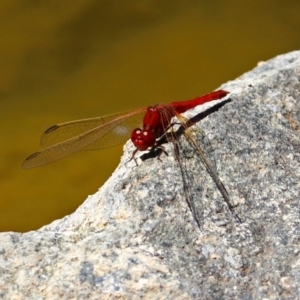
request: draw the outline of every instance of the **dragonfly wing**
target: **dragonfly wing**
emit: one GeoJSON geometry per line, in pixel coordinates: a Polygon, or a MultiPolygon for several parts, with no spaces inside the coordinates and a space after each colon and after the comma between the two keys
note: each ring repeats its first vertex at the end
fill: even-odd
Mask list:
{"type": "Polygon", "coordinates": [[[198,142],[203,152],[210,161],[212,165],[216,170],[217,168],[217,166],[214,155],[214,149],[208,137],[204,132],[199,126],[200,125],[196,124],[193,127],[189,128],[189,129],[191,133],[198,142]]]}
{"type": "Polygon", "coordinates": [[[186,116],[176,113],[176,116],[180,123],[182,127],[180,131],[184,135],[185,135],[188,140],[191,139],[195,139],[200,142],[202,152],[211,160],[212,165],[216,168],[216,164],[213,153],[214,150],[211,144],[209,139],[201,128],[199,123],[202,119],[198,119],[196,122],[194,121],[195,117],[186,116]]]}
{"type": "Polygon", "coordinates": [[[129,133],[137,123],[141,116],[145,110],[144,108],[130,113],[120,115],[120,116],[110,121],[81,134],[61,142],[53,145],[33,154],[26,159],[23,164],[23,168],[26,169],[32,168],[44,165],[55,161],[82,150],[99,149],[116,145],[128,138],[129,133]]]}
{"type": "Polygon", "coordinates": [[[130,136],[133,130],[141,125],[142,121],[142,117],[145,113],[143,109],[143,111],[128,118],[117,124],[110,124],[108,132],[107,129],[100,139],[98,139],[81,150],[95,150],[107,148],[115,146],[124,143],[130,136]]]}
{"type": "MultiPolygon", "coordinates": [[[[138,109],[135,114],[131,114],[134,112],[124,112],[101,117],[85,119],[77,120],[69,122],[58,124],[51,127],[46,130],[42,136],[40,142],[43,148],[47,148],[51,146],[62,142],[77,136],[95,128],[111,122],[116,119],[122,116],[129,116],[128,119],[132,118],[135,119],[134,116],[144,112],[145,110],[143,108],[141,113],[138,109]]],[[[128,120],[128,123],[133,122],[133,121],[128,120]]]]}

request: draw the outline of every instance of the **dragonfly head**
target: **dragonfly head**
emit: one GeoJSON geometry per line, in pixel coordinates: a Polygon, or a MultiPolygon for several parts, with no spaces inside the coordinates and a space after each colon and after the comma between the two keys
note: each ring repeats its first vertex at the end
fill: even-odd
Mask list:
{"type": "Polygon", "coordinates": [[[137,128],[132,132],[131,136],[131,140],[137,149],[141,151],[145,151],[146,150],[150,147],[154,146],[156,141],[156,138],[154,134],[151,130],[145,130],[138,128],[137,128]]]}

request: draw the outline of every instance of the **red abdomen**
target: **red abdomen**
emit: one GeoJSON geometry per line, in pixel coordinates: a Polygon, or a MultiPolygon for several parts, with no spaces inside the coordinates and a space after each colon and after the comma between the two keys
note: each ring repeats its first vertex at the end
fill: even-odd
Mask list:
{"type": "Polygon", "coordinates": [[[217,90],[219,91],[212,92],[208,94],[196,98],[191,100],[179,102],[173,102],[169,104],[170,106],[174,107],[177,113],[182,113],[188,110],[197,106],[211,101],[220,99],[226,96],[229,92],[228,92],[224,90],[217,90]]]}

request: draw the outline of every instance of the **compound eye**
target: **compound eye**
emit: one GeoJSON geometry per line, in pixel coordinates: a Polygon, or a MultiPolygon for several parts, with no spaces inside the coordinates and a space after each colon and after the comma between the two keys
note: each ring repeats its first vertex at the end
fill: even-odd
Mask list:
{"type": "Polygon", "coordinates": [[[156,139],[154,133],[150,130],[143,130],[138,128],[132,131],[131,140],[138,150],[142,151],[146,150],[150,147],[154,146],[155,144],[156,139]]]}

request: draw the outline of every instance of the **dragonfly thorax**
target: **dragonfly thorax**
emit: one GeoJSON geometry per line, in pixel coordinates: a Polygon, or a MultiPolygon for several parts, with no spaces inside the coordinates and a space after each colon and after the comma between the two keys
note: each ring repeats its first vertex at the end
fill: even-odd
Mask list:
{"type": "Polygon", "coordinates": [[[174,115],[174,113],[164,105],[155,105],[157,106],[152,106],[148,107],[145,115],[143,121],[143,129],[151,131],[154,134],[156,138],[158,138],[165,132],[167,127],[169,124],[171,119],[174,115]]]}

